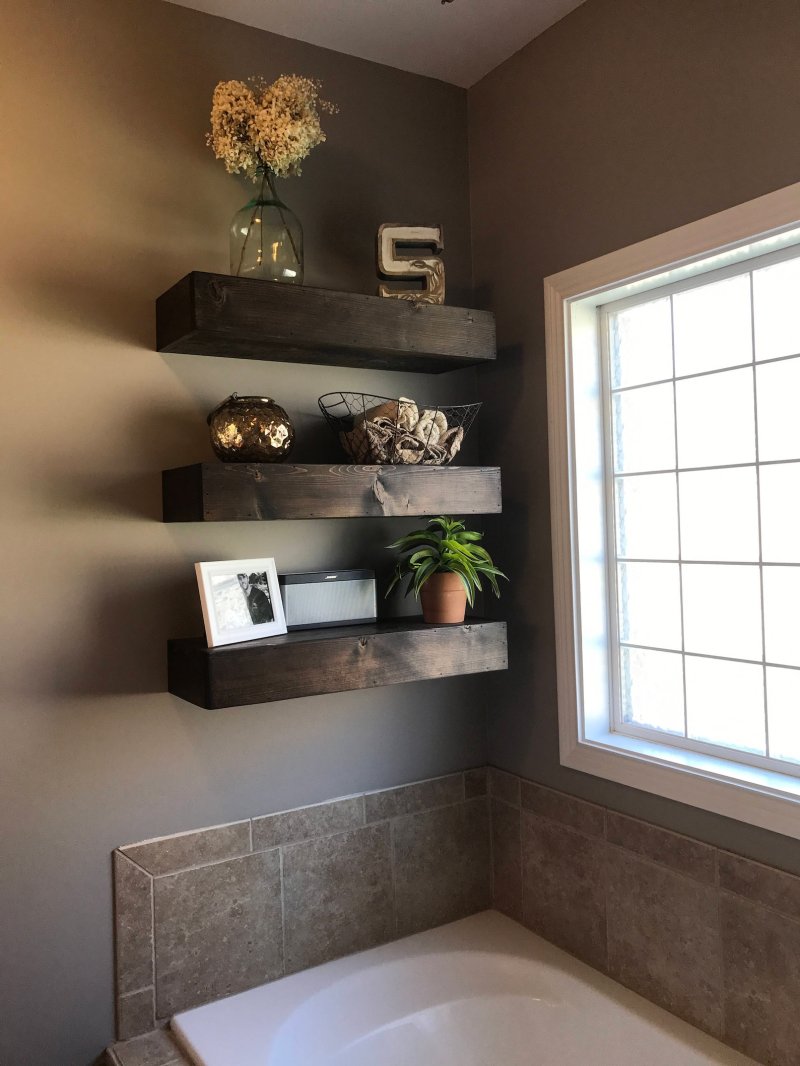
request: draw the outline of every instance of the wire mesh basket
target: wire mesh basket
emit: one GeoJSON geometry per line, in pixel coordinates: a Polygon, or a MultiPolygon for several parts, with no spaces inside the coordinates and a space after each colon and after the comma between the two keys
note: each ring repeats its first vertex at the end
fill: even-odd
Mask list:
{"type": "Polygon", "coordinates": [[[455,458],[480,408],[480,403],[461,405],[422,405],[404,397],[396,399],[354,392],[335,392],[320,397],[318,402],[325,419],[337,435],[341,446],[350,459],[359,464],[446,465],[455,458]]]}

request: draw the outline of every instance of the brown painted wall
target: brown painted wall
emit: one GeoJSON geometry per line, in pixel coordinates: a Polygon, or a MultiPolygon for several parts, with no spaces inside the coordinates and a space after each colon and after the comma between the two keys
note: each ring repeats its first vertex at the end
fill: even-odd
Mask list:
{"type": "Polygon", "coordinates": [[[328,139],[284,192],[305,225],[309,283],[374,293],[374,239],[379,222],[441,220],[445,227],[450,301],[469,302],[471,289],[465,91],[151,0],[30,0],[0,6],[0,122],[4,140],[0,168],[0,339],[3,373],[2,558],[4,610],[0,747],[0,1061],[6,1066],[85,1066],[112,1037],[111,849],[118,844],[448,772],[485,761],[484,720],[469,679],[409,685],[215,713],[203,712],[165,694],[165,639],[202,630],[192,566],[196,560],[274,555],[285,570],[382,563],[387,544],[414,523],[382,521],[166,526],[160,523],[160,469],[211,457],[203,416],[230,391],[273,394],[295,417],[302,438],[295,455],[302,459],[338,455],[314,415],[317,395],[335,389],[471,400],[476,386],[473,372],[440,378],[155,354],[153,298],[190,270],[227,270],[227,226],[250,190],[215,161],[204,143],[212,88],[219,78],[297,72],[320,77],[342,113],[327,121],[328,139]]]}
{"type": "Polygon", "coordinates": [[[562,768],[558,759],[548,473],[542,279],[553,273],[800,180],[800,79],[800,9],[795,0],[590,0],[470,89],[470,169],[475,283],[480,304],[496,311],[500,344],[508,347],[496,367],[479,375],[484,408],[483,460],[503,466],[505,505],[496,530],[503,542],[496,555],[515,580],[499,609],[510,616],[510,673],[498,681],[502,692],[489,719],[489,758],[498,766],[744,854],[800,872],[800,843],[562,768]]]}

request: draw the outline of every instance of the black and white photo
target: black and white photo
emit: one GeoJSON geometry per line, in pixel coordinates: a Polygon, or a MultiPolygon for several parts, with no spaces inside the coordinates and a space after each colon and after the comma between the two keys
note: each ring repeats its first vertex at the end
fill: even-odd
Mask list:
{"type": "Polygon", "coordinates": [[[274,558],[196,563],[196,569],[202,604],[208,647],[257,639],[286,632],[282,601],[280,595],[274,558]]]}

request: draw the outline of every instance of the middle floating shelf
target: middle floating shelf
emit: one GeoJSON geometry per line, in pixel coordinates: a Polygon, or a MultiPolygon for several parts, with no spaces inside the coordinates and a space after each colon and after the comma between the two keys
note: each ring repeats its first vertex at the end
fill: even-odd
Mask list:
{"type": "Polygon", "coordinates": [[[408,517],[444,514],[488,514],[501,512],[501,480],[500,467],[321,465],[216,463],[200,463],[162,472],[163,520],[169,522],[231,521],[371,517],[408,517]]]}

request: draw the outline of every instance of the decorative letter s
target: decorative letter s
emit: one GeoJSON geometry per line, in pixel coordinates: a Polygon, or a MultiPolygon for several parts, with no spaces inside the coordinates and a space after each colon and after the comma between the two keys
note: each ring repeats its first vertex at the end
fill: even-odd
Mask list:
{"type": "Polygon", "coordinates": [[[398,245],[417,246],[430,245],[437,254],[443,251],[443,231],[441,226],[412,226],[386,223],[379,227],[377,238],[378,271],[382,276],[409,279],[423,278],[425,284],[423,290],[396,289],[383,284],[378,285],[379,296],[430,304],[444,304],[445,280],[444,263],[439,255],[422,257],[398,254],[398,245]]]}

